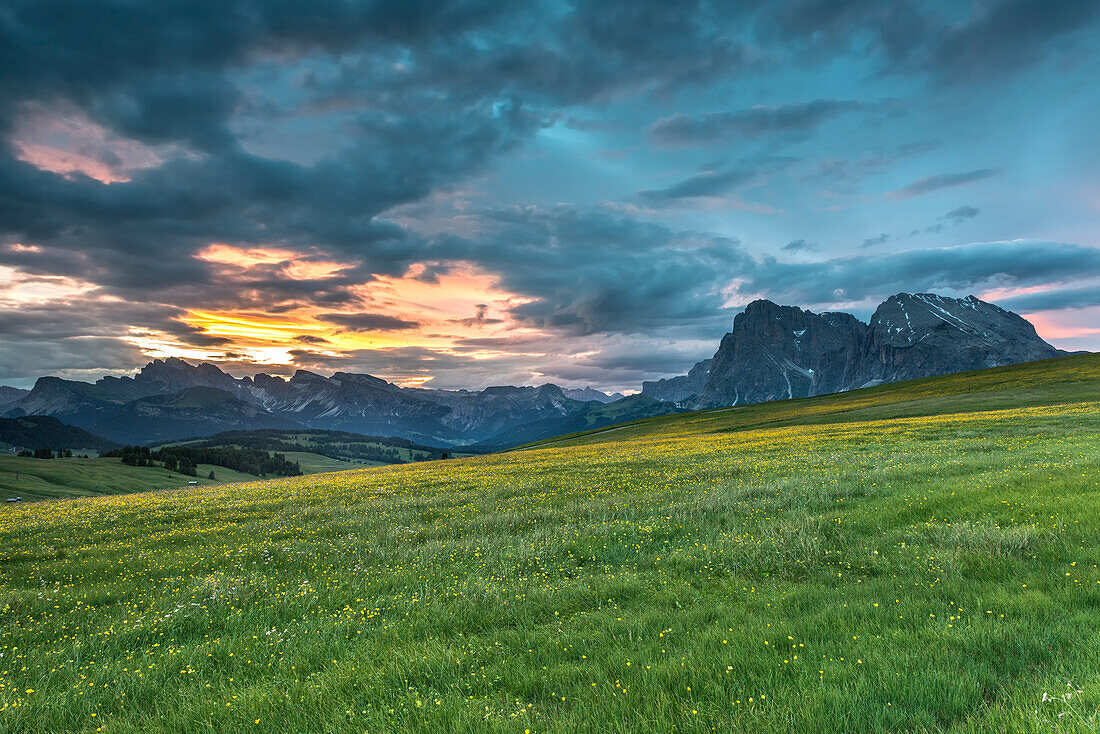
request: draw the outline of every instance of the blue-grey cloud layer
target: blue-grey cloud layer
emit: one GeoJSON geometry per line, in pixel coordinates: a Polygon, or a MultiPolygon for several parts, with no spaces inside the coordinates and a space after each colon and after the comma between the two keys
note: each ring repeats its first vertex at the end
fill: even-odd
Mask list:
{"type": "MultiPolygon", "coordinates": [[[[188,308],[244,308],[276,312],[307,304],[360,313],[345,329],[400,329],[410,322],[356,304],[353,286],[380,275],[402,276],[413,264],[467,262],[500,276],[502,285],[528,300],[510,315],[521,322],[574,339],[600,334],[665,340],[673,354],[678,332],[700,339],[720,336],[739,292],[810,304],[869,299],[898,290],[1071,283],[1054,302],[1067,309],[1092,300],[1072,282],[1093,273],[1095,246],[1086,226],[1090,204],[1059,196],[1057,211],[1038,198],[1057,184],[1068,189],[1100,158],[1088,122],[1100,108],[1093,85],[1100,4],[1083,0],[986,0],[970,3],[785,0],[654,2],[457,0],[392,2],[198,0],[137,4],[11,0],[0,13],[0,243],[34,246],[0,249],[0,262],[30,276],[69,275],[91,281],[108,300],[67,312],[28,306],[4,317],[0,378],[74,365],[126,369],[142,357],[117,335],[121,325],[160,330],[197,346],[218,342],[178,321],[188,308]],[[160,149],[164,162],[109,185],[85,176],[50,173],[21,160],[15,137],[33,109],[73,110],[120,138],[160,149]],[[212,243],[275,246],[351,264],[337,275],[301,280],[274,266],[233,277],[194,256],[212,243]],[[394,213],[415,205],[431,215],[410,223],[394,213]],[[1049,141],[1063,137],[1067,153],[1052,163],[1049,141]],[[470,199],[460,211],[445,204],[460,196],[470,199]],[[1002,244],[943,248],[984,239],[1002,244]]],[[[634,362],[653,364],[649,341],[634,362]]],[[[630,350],[616,341],[620,363],[630,350]]]]}

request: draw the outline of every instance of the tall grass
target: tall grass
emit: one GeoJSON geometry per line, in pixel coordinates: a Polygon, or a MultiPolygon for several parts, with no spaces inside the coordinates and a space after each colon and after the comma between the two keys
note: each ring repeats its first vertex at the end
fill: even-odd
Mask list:
{"type": "Polygon", "coordinates": [[[1086,402],[1042,407],[693,434],[674,421],[667,432],[633,438],[607,433],[603,441],[452,461],[235,485],[0,508],[0,732],[633,732],[1094,731],[1100,685],[1100,403],[1086,402]]]}

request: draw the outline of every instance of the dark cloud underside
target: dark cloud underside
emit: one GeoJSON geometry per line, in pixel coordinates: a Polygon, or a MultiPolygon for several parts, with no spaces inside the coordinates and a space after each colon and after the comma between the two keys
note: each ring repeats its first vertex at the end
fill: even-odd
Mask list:
{"type": "Polygon", "coordinates": [[[140,362],[152,342],[245,360],[231,333],[206,331],[192,317],[197,311],[307,318],[325,334],[285,336],[296,366],[346,365],[486,378],[492,368],[519,380],[533,374],[627,380],[678,370],[654,354],[661,349],[690,365],[687,352],[724,331],[740,295],[753,294],[805,305],[867,299],[898,290],[1062,285],[1064,295],[1018,296],[1018,303],[1076,309],[1093,302],[1080,279],[1096,277],[1095,202],[1078,176],[1100,164],[1092,129],[1100,4],[1086,0],[986,0],[967,2],[848,0],[673,1],[331,0],[141,2],[8,0],[0,15],[0,380],[51,370],[127,370],[140,362]],[[428,329],[489,335],[496,351],[454,335],[450,351],[419,345],[339,354],[334,335],[381,332],[391,339],[428,329]],[[484,294],[426,305],[366,295],[371,284],[419,294],[476,276],[484,294]],[[539,333],[545,356],[521,338],[505,329],[539,333]]]}

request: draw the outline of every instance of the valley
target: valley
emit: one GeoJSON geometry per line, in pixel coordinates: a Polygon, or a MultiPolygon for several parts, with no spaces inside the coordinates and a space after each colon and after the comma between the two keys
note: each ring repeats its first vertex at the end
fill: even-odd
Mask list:
{"type": "Polygon", "coordinates": [[[1100,596],[1100,357],[1080,355],[796,400],[656,417],[505,453],[230,485],[0,507],[0,653],[20,663],[3,666],[0,711],[7,731],[198,731],[199,722],[215,731],[569,732],[578,731],[1048,731],[1055,719],[1068,731],[1087,731],[1099,706],[1096,610],[1100,596]]]}
{"type": "Polygon", "coordinates": [[[846,313],[817,313],[760,299],[747,305],[710,359],[699,361],[686,375],[642,383],[640,394],[622,395],[546,383],[536,386],[491,386],[480,390],[403,387],[372,375],[337,372],[328,377],[300,369],[288,379],[263,373],[237,378],[208,363],[193,365],[177,357],[153,361],[131,377],[105,377],[91,383],[42,376],[29,392],[12,389],[0,392],[0,417],[49,416],[117,444],[153,444],[203,437],[227,431],[316,429],[404,439],[419,445],[447,449],[467,447],[476,452],[500,450],[568,433],[684,411],[822,395],[904,380],[1047,359],[1065,354],[1042,340],[1030,323],[1018,315],[975,298],[954,299],[932,294],[898,294],[879,305],[867,324],[846,313]]]}
{"type": "Polygon", "coordinates": [[[1100,734],[1100,83],[1100,0],[674,1],[0,0],[0,734],[1100,734]]]}

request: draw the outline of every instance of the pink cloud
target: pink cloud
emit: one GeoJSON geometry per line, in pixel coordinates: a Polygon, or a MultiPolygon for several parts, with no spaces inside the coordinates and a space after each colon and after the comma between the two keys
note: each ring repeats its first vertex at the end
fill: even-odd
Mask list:
{"type": "Polygon", "coordinates": [[[66,106],[45,107],[38,105],[25,105],[10,142],[18,158],[41,169],[71,177],[80,174],[108,183],[128,181],[134,171],[158,165],[164,160],[162,152],[134,141],[117,136],[107,129],[93,122],[79,110],[66,106]]]}

